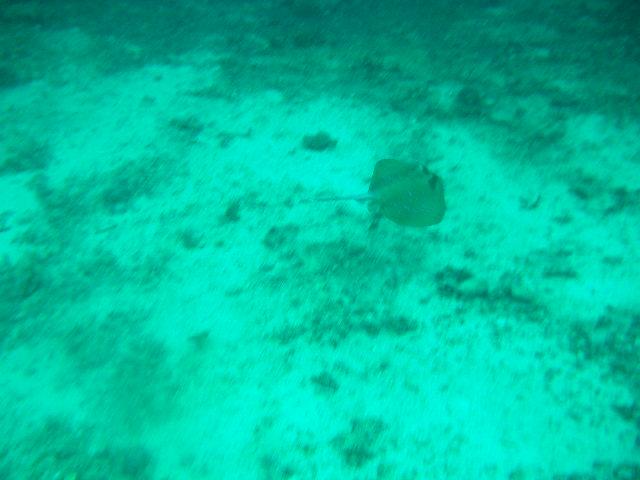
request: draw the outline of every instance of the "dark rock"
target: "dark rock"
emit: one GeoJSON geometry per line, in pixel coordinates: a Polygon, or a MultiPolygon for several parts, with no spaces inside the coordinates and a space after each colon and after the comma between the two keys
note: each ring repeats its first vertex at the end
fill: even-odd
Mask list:
{"type": "Polygon", "coordinates": [[[337,140],[333,139],[328,133],[321,131],[313,135],[304,135],[302,142],[303,147],[307,150],[316,151],[322,151],[331,150],[335,148],[337,144],[337,140]]]}

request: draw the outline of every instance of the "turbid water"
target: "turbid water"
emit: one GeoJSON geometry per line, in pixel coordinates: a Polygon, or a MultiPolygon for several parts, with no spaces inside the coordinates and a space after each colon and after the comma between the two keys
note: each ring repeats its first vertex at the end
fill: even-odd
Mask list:
{"type": "Polygon", "coordinates": [[[640,34],[638,2],[612,0],[575,2],[507,0],[348,2],[334,0],[206,1],[68,1],[6,0],[0,8],[0,479],[120,480],[213,479],[591,480],[640,478],[640,135],[640,34]],[[352,194],[367,202],[309,201],[352,194]]]}

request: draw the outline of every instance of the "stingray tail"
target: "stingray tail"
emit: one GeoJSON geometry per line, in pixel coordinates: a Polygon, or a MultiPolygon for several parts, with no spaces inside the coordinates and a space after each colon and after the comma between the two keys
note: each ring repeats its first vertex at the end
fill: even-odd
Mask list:
{"type": "Polygon", "coordinates": [[[355,195],[335,196],[328,196],[314,197],[316,198],[306,200],[304,203],[326,202],[349,201],[353,201],[364,202],[372,200],[372,196],[369,192],[364,194],[355,195]]]}

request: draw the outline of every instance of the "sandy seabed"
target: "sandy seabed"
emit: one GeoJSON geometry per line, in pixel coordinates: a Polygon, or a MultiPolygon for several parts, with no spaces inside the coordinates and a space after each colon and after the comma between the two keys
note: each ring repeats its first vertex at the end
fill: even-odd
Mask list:
{"type": "Polygon", "coordinates": [[[449,30],[429,34],[394,11],[356,20],[337,3],[293,2],[229,5],[218,14],[210,2],[186,3],[175,12],[186,46],[165,53],[154,21],[171,25],[171,11],[147,12],[144,1],[113,8],[103,18],[68,1],[59,19],[48,4],[13,1],[2,7],[4,64],[0,65],[0,348],[0,478],[15,479],[597,479],[640,479],[640,271],[640,146],[637,86],[627,82],[639,65],[598,49],[604,38],[622,49],[624,34],[613,35],[598,22],[606,7],[595,1],[577,28],[563,32],[554,17],[534,16],[517,3],[492,2],[450,12],[449,30]],[[314,202],[315,198],[366,193],[373,165],[381,157],[423,162],[444,179],[447,203],[444,222],[426,229],[411,229],[383,220],[373,229],[367,205],[356,202],[314,202]],[[492,46],[483,51],[463,36],[470,28],[492,46]],[[135,27],[112,23],[128,10],[140,16],[135,27]],[[184,21],[209,12],[190,37],[184,21]]]}

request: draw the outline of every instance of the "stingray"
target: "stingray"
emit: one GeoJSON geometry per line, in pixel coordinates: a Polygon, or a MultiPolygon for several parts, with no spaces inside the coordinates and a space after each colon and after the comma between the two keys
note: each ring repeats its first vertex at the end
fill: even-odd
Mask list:
{"type": "Polygon", "coordinates": [[[425,227],[437,224],[442,221],[446,208],[443,183],[440,177],[430,171],[424,165],[392,159],[384,159],[378,161],[375,166],[370,183],[368,193],[361,195],[319,198],[318,201],[329,201],[350,200],[367,201],[374,216],[372,227],[376,226],[381,217],[400,225],[414,227],[425,227]]]}

